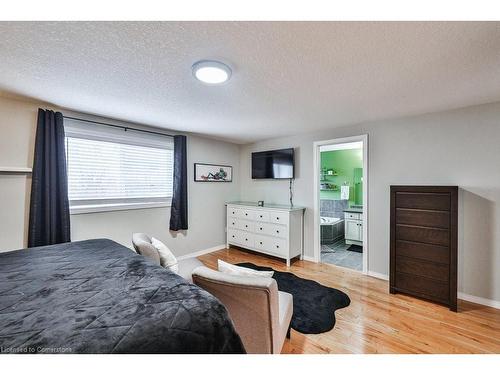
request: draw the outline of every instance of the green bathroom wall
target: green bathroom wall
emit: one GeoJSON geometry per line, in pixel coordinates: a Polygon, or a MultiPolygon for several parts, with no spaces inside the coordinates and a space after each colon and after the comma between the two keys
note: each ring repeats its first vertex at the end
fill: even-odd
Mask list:
{"type": "Polygon", "coordinates": [[[319,183],[328,183],[337,185],[338,191],[330,191],[320,190],[320,199],[340,199],[340,186],[347,181],[350,187],[349,198],[349,204],[362,205],[362,169],[363,165],[362,156],[362,149],[350,149],[348,150],[342,150],[321,152],[321,169],[324,170],[332,169],[337,172],[337,176],[324,175],[324,180],[319,183]]]}

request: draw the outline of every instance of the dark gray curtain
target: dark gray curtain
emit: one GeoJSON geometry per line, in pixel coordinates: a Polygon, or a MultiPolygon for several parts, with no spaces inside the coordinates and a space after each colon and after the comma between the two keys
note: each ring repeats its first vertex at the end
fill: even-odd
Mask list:
{"type": "Polygon", "coordinates": [[[188,229],[188,210],[187,187],[187,155],[186,136],[176,135],[174,138],[174,159],[173,182],[173,193],[171,209],[170,226],[170,230],[176,231],[188,229]]]}
{"type": "Polygon", "coordinates": [[[29,223],[28,246],[32,247],[56,244],[70,241],[70,221],[65,150],[65,138],[62,113],[39,109],[36,135],[32,182],[29,223]]]}

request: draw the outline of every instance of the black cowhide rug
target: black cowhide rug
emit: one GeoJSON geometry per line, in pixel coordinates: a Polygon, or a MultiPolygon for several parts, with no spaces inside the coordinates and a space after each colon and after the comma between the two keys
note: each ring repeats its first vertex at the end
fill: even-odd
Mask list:
{"type": "Polygon", "coordinates": [[[350,302],[349,296],[342,291],[324,286],[315,281],[301,278],[292,273],[276,271],[271,268],[267,267],[258,266],[251,263],[240,263],[236,265],[257,270],[275,271],[273,277],[276,281],[280,291],[288,292],[293,295],[293,314],[291,323],[291,327],[296,331],[307,334],[316,334],[326,332],[332,329],[335,324],[335,310],[349,306],[350,302]]]}

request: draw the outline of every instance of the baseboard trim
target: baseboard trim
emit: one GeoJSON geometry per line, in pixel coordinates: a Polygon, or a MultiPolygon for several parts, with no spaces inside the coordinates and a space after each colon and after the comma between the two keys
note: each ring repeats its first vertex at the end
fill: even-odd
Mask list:
{"type": "Polygon", "coordinates": [[[304,254],[303,259],[303,260],[312,262],[316,263],[316,261],[314,257],[306,256],[304,254]]]}
{"type": "Polygon", "coordinates": [[[220,250],[227,248],[226,247],[226,245],[224,244],[202,250],[191,253],[178,257],[177,256],[177,260],[181,260],[200,256],[210,253],[220,250]]]}
{"type": "Polygon", "coordinates": [[[475,296],[467,294],[460,292],[459,291],[457,295],[458,299],[459,299],[474,303],[491,307],[498,309],[500,309],[500,301],[493,300],[475,296]]]}
{"type": "Polygon", "coordinates": [[[368,271],[368,276],[370,276],[375,278],[380,279],[387,281],[389,280],[389,276],[384,274],[372,271],[368,271]]]}

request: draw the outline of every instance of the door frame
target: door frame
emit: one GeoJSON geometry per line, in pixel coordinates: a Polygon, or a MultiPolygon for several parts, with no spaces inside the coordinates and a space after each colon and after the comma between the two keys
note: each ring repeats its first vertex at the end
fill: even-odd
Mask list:
{"type": "Polygon", "coordinates": [[[363,166],[363,212],[362,216],[363,220],[363,265],[362,274],[368,274],[368,268],[369,240],[368,236],[369,222],[368,218],[369,206],[368,194],[369,184],[368,175],[369,177],[368,148],[368,134],[332,139],[314,142],[313,149],[314,156],[313,159],[314,183],[314,262],[320,263],[320,195],[319,172],[321,167],[320,148],[322,146],[356,142],[362,142],[363,166]]]}

